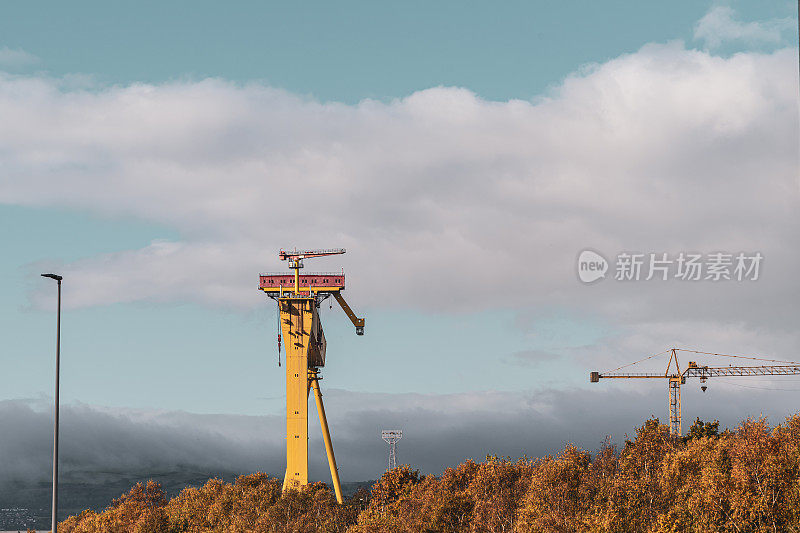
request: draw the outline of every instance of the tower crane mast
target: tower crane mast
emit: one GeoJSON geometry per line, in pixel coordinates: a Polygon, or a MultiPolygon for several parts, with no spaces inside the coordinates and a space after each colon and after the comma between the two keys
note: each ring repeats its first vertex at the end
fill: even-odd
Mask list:
{"type": "Polygon", "coordinates": [[[783,361],[697,351],[673,348],[619,368],[614,371],[605,373],[594,371],[590,373],[590,383],[596,383],[603,379],[667,379],[669,395],[669,422],[670,434],[676,436],[682,436],[681,407],[681,387],[689,377],[700,379],[701,388],[705,393],[706,387],[705,382],[711,377],[736,377],[757,376],[800,375],[800,363],[789,361],[783,361]],[[701,354],[749,359],[789,364],[749,366],[722,366],[718,367],[703,365],[699,365],[694,361],[690,361],[685,369],[681,371],[677,355],[680,351],[701,354]],[[617,373],[616,370],[630,366],[663,354],[668,352],[670,356],[666,371],[662,373],[617,373]]]}

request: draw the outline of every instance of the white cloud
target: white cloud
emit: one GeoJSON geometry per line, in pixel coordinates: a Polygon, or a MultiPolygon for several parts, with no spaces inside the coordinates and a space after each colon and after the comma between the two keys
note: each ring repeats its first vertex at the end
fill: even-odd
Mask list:
{"type": "Polygon", "coordinates": [[[0,130],[0,203],[75,208],[111,216],[130,215],[176,228],[180,240],[58,264],[48,260],[34,268],[57,269],[66,275],[65,302],[72,308],[135,301],[188,301],[246,309],[264,304],[256,288],[258,272],[284,268],[274,253],[281,247],[347,247],[347,256],[308,262],[308,270],[348,268],[348,292],[360,309],[371,306],[412,307],[436,311],[469,311],[499,306],[538,313],[554,308],[604,317],[613,327],[633,335],[645,324],[675,326],[674,337],[688,339],[691,324],[709,324],[709,331],[740,324],[753,346],[768,346],[774,336],[793,331],[781,346],[789,353],[800,346],[793,322],[800,285],[796,275],[799,201],[796,51],[786,49],[769,54],[745,53],[726,58],[672,44],[648,46],[568,78],[551,94],[535,101],[490,102],[460,88],[432,88],[389,103],[366,101],[354,106],[317,102],[257,84],[241,86],[214,79],[199,82],[84,89],[41,77],[0,76],[0,113],[7,125],[0,130]],[[588,247],[610,255],[625,250],[668,252],[761,251],[765,257],[762,278],[755,283],[619,283],[609,279],[587,287],[575,277],[576,253],[588,247]]]}
{"type": "Polygon", "coordinates": [[[37,63],[41,60],[36,56],[21,49],[14,49],[4,46],[0,50],[0,67],[15,68],[32,65],[37,63]]]}
{"type": "Polygon", "coordinates": [[[715,6],[696,24],[694,35],[695,39],[703,41],[707,48],[715,49],[726,42],[738,41],[750,44],[764,43],[776,45],[783,43],[783,34],[795,27],[796,21],[791,18],[774,19],[761,22],[742,22],[736,19],[734,10],[727,6],[715,6]]]}

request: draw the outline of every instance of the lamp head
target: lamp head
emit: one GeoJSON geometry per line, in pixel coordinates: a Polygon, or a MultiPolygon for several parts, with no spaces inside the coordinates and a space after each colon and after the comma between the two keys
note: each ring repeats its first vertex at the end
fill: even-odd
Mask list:
{"type": "Polygon", "coordinates": [[[41,274],[42,277],[50,278],[60,282],[63,278],[62,276],[56,274],[50,273],[46,273],[48,274],[41,274]]]}

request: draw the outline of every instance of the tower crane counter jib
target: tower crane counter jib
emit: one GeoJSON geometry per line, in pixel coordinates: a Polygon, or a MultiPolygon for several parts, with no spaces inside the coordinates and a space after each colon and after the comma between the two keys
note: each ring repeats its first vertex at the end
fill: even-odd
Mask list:
{"type": "Polygon", "coordinates": [[[281,348],[281,337],[285,340],[284,344],[286,357],[286,471],[283,484],[284,491],[308,484],[308,397],[313,389],[334,488],[338,502],[342,503],[341,487],[331,439],[319,384],[321,379],[320,368],[325,366],[326,349],[327,345],[320,318],[319,309],[321,302],[333,295],[355,327],[357,335],[363,335],[365,320],[356,316],[341,294],[345,287],[345,273],[319,273],[299,274],[305,259],[346,253],[344,249],[324,249],[326,250],[279,251],[279,259],[287,261],[292,273],[273,273],[260,275],[259,289],[277,302],[279,323],[278,344],[279,355],[281,348]]]}

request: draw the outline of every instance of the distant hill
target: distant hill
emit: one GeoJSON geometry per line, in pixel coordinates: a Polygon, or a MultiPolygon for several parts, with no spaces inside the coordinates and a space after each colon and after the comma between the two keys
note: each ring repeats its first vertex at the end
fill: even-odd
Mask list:
{"type": "MultiPolygon", "coordinates": [[[[85,473],[81,477],[95,481],[77,481],[61,480],[59,486],[59,520],[63,520],[69,516],[79,514],[84,510],[102,511],[116,498],[127,492],[138,482],[152,479],[158,482],[166,494],[171,497],[180,493],[186,487],[201,487],[211,478],[215,477],[231,483],[242,473],[226,472],[205,472],[193,470],[182,470],[166,472],[144,472],[123,474],[107,472],[85,473]]],[[[23,530],[29,528],[49,530],[50,526],[52,487],[49,482],[32,485],[17,485],[0,490],[0,532],[23,530]]],[[[371,488],[375,480],[360,482],[343,482],[342,488],[345,495],[350,496],[360,487],[371,488]]]]}

